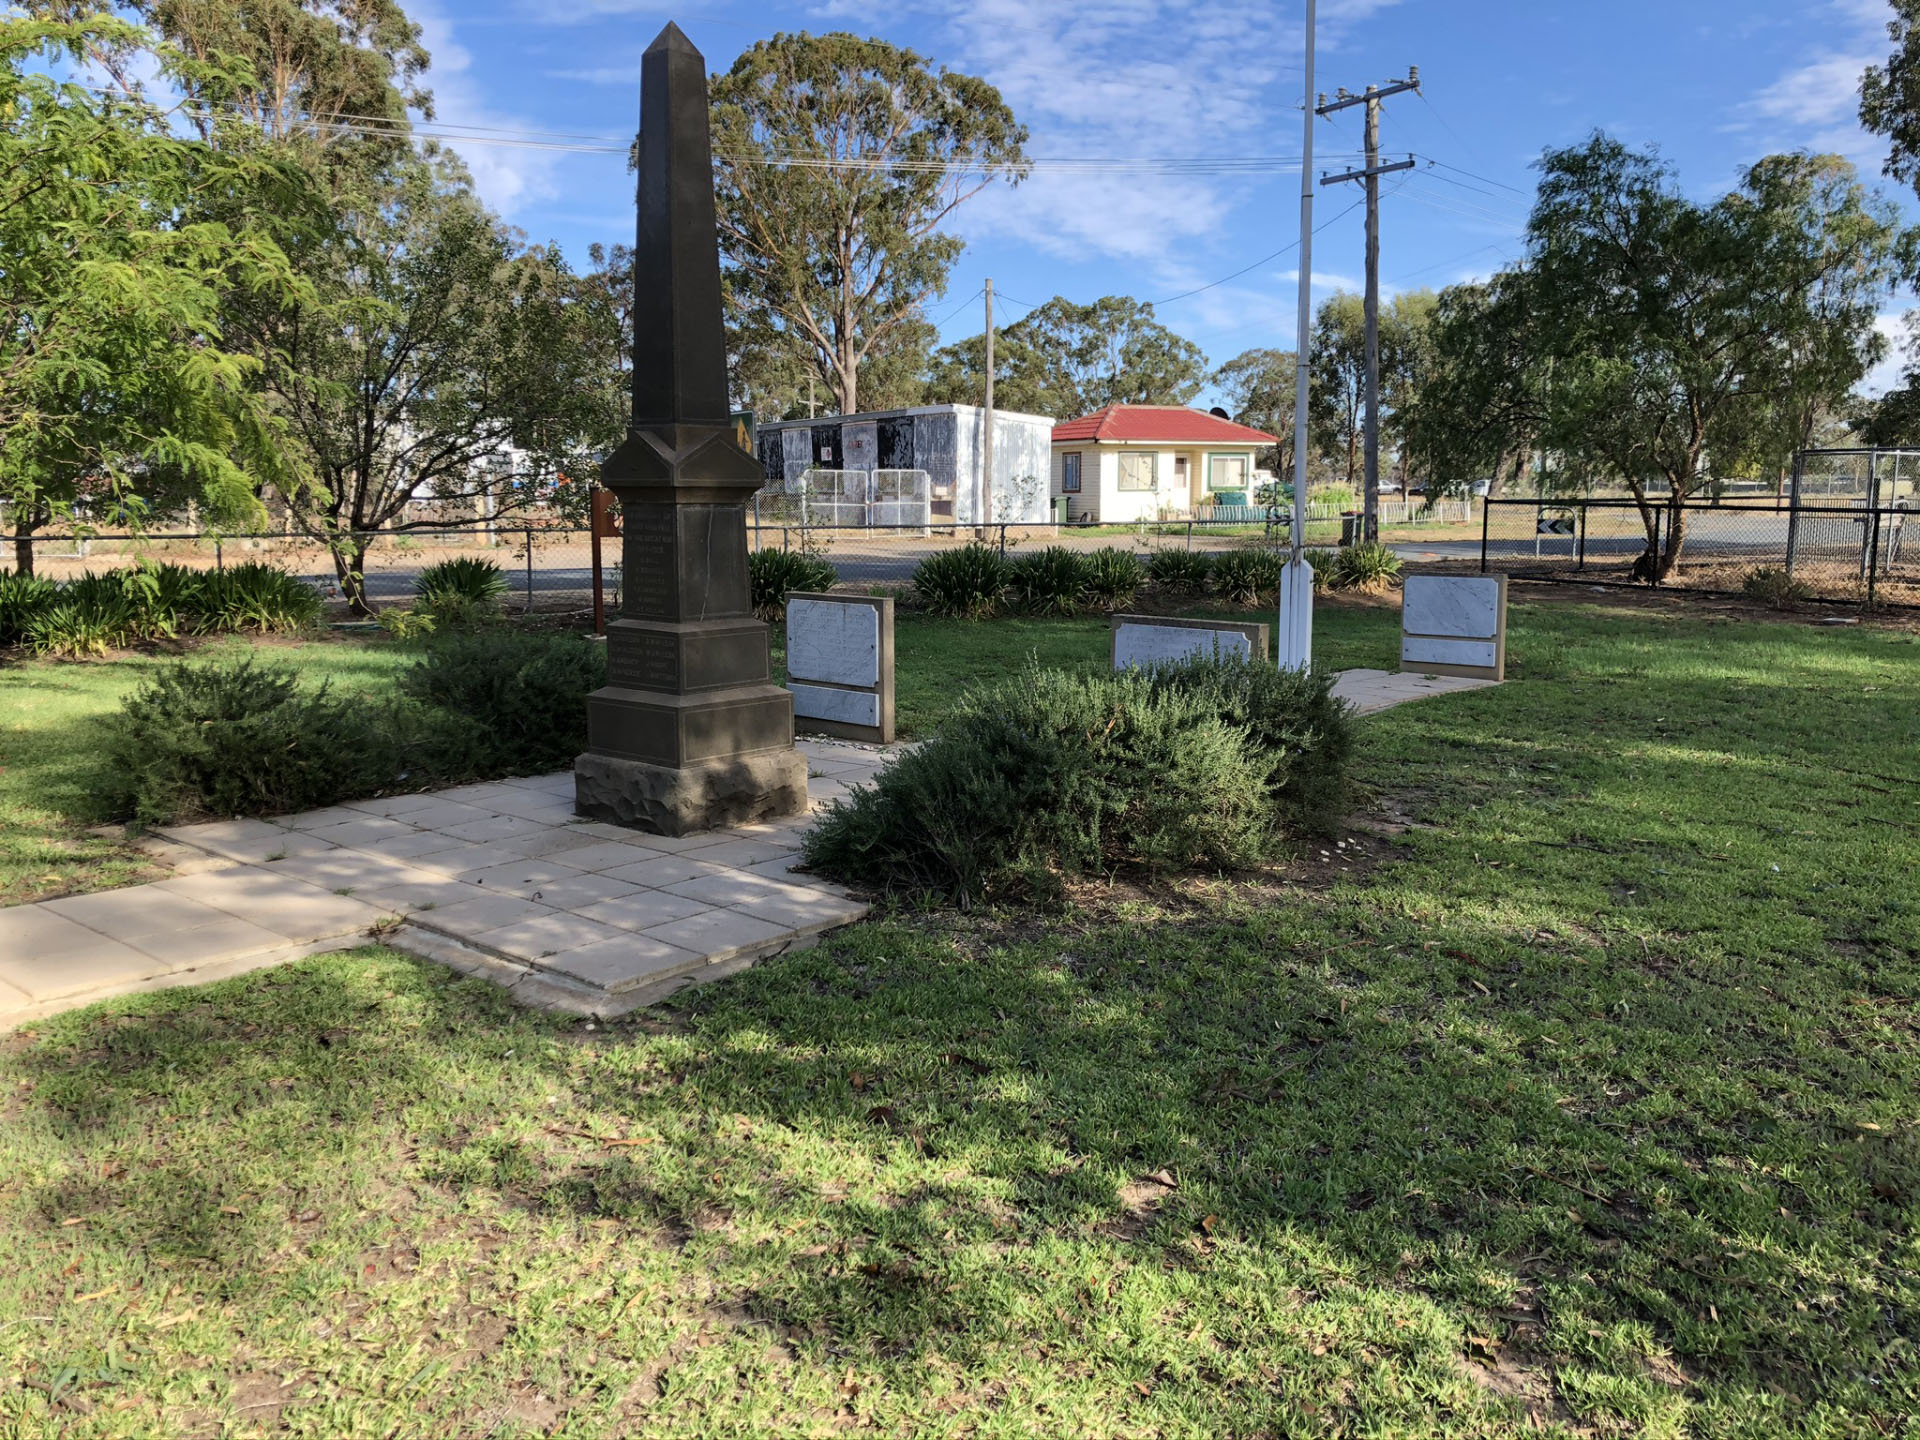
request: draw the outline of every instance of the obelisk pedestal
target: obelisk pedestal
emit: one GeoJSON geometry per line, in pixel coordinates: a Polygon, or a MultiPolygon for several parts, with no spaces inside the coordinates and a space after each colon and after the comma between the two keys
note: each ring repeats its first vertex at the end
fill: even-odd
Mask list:
{"type": "Polygon", "coordinates": [[[623,567],[621,616],[608,624],[609,684],[588,699],[588,750],[575,761],[577,813],[673,836],[805,811],[806,759],[794,749],[791,696],[771,683],[767,627],[751,611],[745,504],[765,480],[761,464],[736,443],[728,409],[704,60],[679,30],[669,23],[643,57],[638,243],[635,258],[634,413],[628,439],[602,466],[602,480],[623,502],[623,567]]]}

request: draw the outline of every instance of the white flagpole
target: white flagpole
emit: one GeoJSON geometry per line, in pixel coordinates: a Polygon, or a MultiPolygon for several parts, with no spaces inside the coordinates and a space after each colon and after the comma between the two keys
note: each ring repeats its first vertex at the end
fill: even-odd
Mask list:
{"type": "Polygon", "coordinates": [[[1283,571],[1279,595],[1278,634],[1278,663],[1282,669],[1305,670],[1311,666],[1312,636],[1313,571],[1304,557],[1308,444],[1308,402],[1314,184],[1313,173],[1313,145],[1316,114],[1315,71],[1315,0],[1306,0],[1305,41],[1304,132],[1300,209],[1299,274],[1296,349],[1295,449],[1292,494],[1291,556],[1283,571]]]}

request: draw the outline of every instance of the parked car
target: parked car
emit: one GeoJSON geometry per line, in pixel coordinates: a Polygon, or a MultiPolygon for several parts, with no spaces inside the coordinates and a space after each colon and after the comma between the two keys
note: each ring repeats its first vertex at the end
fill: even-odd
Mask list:
{"type": "Polygon", "coordinates": [[[1475,497],[1484,497],[1488,495],[1493,482],[1490,478],[1473,481],[1468,492],[1475,497]]]}

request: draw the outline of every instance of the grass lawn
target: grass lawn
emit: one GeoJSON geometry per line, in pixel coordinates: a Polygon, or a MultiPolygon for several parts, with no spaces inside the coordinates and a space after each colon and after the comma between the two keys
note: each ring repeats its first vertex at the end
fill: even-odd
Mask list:
{"type": "MultiPolygon", "coordinates": [[[[1516,683],[1392,711],[1362,724],[1374,832],[1266,881],[1086,891],[1069,913],[885,916],[629,1022],[592,1027],[513,1010],[485,986],[375,948],[67,1015],[0,1046],[0,1435],[759,1436],[1878,1436],[1909,1433],[1920,1408],[1916,994],[1920,994],[1920,652],[1911,636],[1546,604],[1515,608],[1516,683]]],[[[1377,661],[1392,615],[1328,611],[1324,645],[1377,661]]],[[[966,673],[954,639],[902,629],[901,660],[966,673]]],[[[1041,624],[1023,631],[1044,659],[1075,657],[1073,639],[1041,624]]]]}

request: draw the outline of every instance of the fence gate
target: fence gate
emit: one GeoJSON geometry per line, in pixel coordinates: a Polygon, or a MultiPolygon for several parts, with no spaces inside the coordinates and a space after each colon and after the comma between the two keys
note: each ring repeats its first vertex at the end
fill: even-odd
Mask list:
{"type": "Polygon", "coordinates": [[[932,512],[931,505],[932,483],[930,473],[922,469],[885,468],[872,471],[867,524],[876,527],[915,527],[924,530],[931,524],[932,512]]]}

